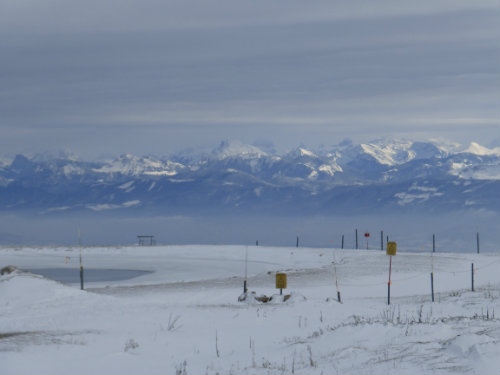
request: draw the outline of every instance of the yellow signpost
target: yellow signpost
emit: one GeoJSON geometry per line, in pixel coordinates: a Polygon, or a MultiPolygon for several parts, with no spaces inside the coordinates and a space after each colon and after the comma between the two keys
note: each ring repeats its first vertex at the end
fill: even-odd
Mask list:
{"type": "Polygon", "coordinates": [[[280,289],[280,294],[282,294],[282,289],[285,288],[286,290],[287,286],[287,274],[285,273],[276,273],[276,288],[279,289],[280,289]]]}
{"type": "Polygon", "coordinates": [[[397,251],[397,246],[396,242],[387,242],[387,247],[386,254],[390,256],[389,271],[388,291],[388,306],[390,303],[390,296],[391,278],[392,258],[392,256],[395,256],[397,251]]]}
{"type": "Polygon", "coordinates": [[[395,242],[389,242],[388,241],[387,246],[386,254],[391,256],[395,256],[397,251],[397,243],[395,242]]]}

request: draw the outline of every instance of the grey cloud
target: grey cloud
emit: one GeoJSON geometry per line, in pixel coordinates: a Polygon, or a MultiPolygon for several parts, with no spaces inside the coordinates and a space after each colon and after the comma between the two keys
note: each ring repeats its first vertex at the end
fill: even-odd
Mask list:
{"type": "Polygon", "coordinates": [[[29,1],[3,0],[0,15],[0,30],[8,30],[16,29],[26,32],[64,33],[69,32],[104,32],[181,30],[192,29],[197,30],[241,26],[309,23],[314,22],[399,17],[409,15],[426,15],[461,10],[485,9],[494,11],[498,9],[498,2],[491,0],[479,0],[472,2],[468,0],[427,0],[415,2],[392,0],[370,1],[343,1],[321,0],[305,3],[300,0],[277,1],[257,0],[245,2],[237,2],[230,0],[207,1],[201,0],[150,0],[140,1],[90,0],[83,2],[70,2],[63,0],[29,1]]]}
{"type": "Polygon", "coordinates": [[[0,32],[7,37],[0,40],[0,67],[2,83],[0,93],[1,133],[0,146],[11,150],[32,146],[49,148],[59,144],[88,149],[106,147],[127,151],[126,147],[183,147],[211,138],[262,138],[263,133],[284,143],[297,143],[303,140],[320,141],[325,133],[352,136],[356,134],[450,132],[455,137],[479,136],[485,138],[497,137],[499,58],[497,3],[488,1],[385,2],[318,2],[314,7],[299,1],[281,2],[218,2],[214,4],[202,1],[160,2],[19,2],[6,1],[0,14],[0,32]]]}

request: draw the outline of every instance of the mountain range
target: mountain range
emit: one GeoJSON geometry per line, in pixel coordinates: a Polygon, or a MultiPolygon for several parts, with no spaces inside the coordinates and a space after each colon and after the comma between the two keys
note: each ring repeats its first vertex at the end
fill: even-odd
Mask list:
{"type": "Polygon", "coordinates": [[[224,141],[212,150],[201,152],[182,152],[164,157],[124,155],[103,161],[84,161],[70,154],[42,155],[17,155],[12,158],[0,158],[0,212],[26,212],[47,215],[88,212],[176,215],[202,213],[256,213],[286,215],[381,213],[402,212],[448,212],[458,210],[485,210],[498,212],[500,201],[500,148],[490,149],[475,143],[465,146],[435,141],[418,142],[403,140],[381,139],[359,145],[347,140],[333,146],[312,149],[302,146],[281,154],[268,147],[259,147],[234,141],[224,141]]]}

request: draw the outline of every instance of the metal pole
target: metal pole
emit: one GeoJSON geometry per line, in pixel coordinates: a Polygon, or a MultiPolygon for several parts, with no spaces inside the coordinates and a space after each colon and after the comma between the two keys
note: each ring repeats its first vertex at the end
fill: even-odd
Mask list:
{"type": "Polygon", "coordinates": [[[342,243],[341,248],[344,249],[344,235],[342,235],[342,243]]]}
{"type": "Polygon", "coordinates": [[[355,229],[356,244],[356,247],[354,248],[358,249],[358,231],[359,230],[355,229]]]}
{"type": "Polygon", "coordinates": [[[433,234],[433,254],[435,251],[435,234],[433,234]]]}

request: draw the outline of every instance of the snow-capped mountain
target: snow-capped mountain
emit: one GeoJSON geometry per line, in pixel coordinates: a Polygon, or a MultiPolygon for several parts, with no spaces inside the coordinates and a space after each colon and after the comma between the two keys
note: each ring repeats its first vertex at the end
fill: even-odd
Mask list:
{"type": "Polygon", "coordinates": [[[226,140],[209,152],[172,155],[167,158],[126,155],[100,162],[85,162],[73,155],[59,154],[29,157],[19,154],[14,159],[3,158],[0,167],[0,210],[45,213],[82,211],[141,210],[145,213],[258,212],[280,214],[300,214],[415,210],[413,211],[445,211],[476,209],[498,211],[500,200],[500,148],[490,149],[475,143],[459,148],[442,145],[435,141],[423,142],[384,139],[362,144],[354,144],[349,141],[316,150],[301,146],[283,154],[262,151],[259,147],[226,140]]]}

